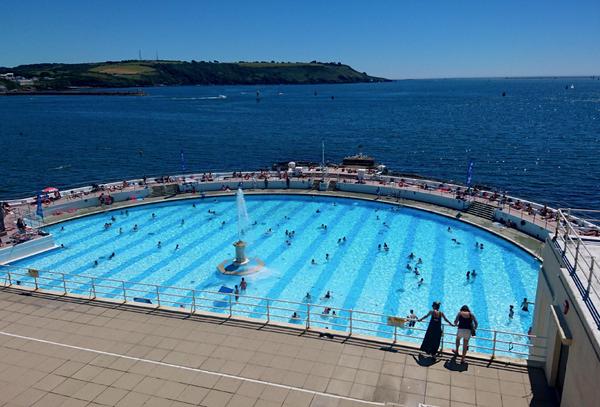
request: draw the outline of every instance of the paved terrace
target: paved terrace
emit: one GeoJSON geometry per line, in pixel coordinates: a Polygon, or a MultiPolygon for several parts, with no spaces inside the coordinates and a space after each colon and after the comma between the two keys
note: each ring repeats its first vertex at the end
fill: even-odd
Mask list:
{"type": "Polygon", "coordinates": [[[378,345],[351,340],[319,338],[318,334],[286,330],[277,327],[198,317],[188,318],[178,314],[34,293],[26,295],[18,290],[3,287],[0,291],[0,406],[162,406],[317,407],[394,405],[417,406],[420,402],[436,406],[498,406],[508,407],[556,405],[551,390],[547,388],[543,372],[535,369],[471,360],[461,368],[447,356],[431,366],[414,351],[398,348],[394,351],[381,350],[378,345]]]}

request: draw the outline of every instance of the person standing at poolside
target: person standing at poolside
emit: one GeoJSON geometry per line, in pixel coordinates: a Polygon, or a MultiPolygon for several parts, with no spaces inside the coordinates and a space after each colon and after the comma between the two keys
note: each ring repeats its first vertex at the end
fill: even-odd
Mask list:
{"type": "Polygon", "coordinates": [[[414,327],[418,318],[417,317],[412,308],[407,316],[408,324],[409,327],[414,327]]]}
{"type": "Polygon", "coordinates": [[[456,341],[456,348],[454,352],[458,357],[461,339],[463,340],[463,349],[461,357],[461,364],[464,363],[466,354],[468,350],[468,344],[471,337],[477,328],[478,324],[477,320],[474,314],[472,313],[467,305],[463,305],[460,310],[455,319],[454,324],[458,326],[456,341]]]}
{"type": "Polygon", "coordinates": [[[437,353],[440,347],[442,328],[442,319],[446,321],[449,325],[453,324],[447,319],[445,315],[440,309],[441,303],[435,300],[432,305],[432,309],[424,316],[418,320],[420,322],[431,316],[429,324],[422,343],[420,347],[420,350],[428,354],[435,359],[437,353]]]}

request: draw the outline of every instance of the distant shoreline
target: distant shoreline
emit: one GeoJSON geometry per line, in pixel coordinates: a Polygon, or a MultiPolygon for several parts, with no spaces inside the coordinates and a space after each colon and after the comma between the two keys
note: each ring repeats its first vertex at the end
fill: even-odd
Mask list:
{"type": "Polygon", "coordinates": [[[141,91],[11,91],[13,92],[0,93],[0,96],[146,96],[147,94],[141,91]]]}

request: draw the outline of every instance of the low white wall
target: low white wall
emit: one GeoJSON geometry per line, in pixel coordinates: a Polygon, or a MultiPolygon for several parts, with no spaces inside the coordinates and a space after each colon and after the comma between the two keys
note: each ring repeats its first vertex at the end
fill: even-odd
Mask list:
{"type": "Polygon", "coordinates": [[[336,184],[337,189],[342,191],[362,193],[377,195],[378,191],[381,196],[391,196],[396,197],[398,196],[403,199],[407,199],[429,203],[458,210],[464,210],[469,205],[464,201],[445,196],[432,194],[432,193],[399,189],[392,187],[363,184],[353,183],[345,183],[341,182],[336,184]]]}
{"type": "MultiPolygon", "coordinates": [[[[65,202],[53,205],[44,209],[45,213],[53,214],[59,212],[66,212],[75,209],[75,210],[89,207],[100,206],[99,197],[88,197],[90,198],[77,199],[65,201],[65,202]]],[[[127,191],[113,192],[109,194],[115,202],[119,202],[128,200],[132,198],[143,198],[149,195],[149,189],[147,188],[131,191],[127,191]]]]}
{"type": "Polygon", "coordinates": [[[520,231],[531,236],[543,241],[549,236],[549,231],[540,226],[528,221],[524,220],[517,216],[507,213],[497,208],[494,215],[496,220],[503,219],[505,222],[509,220],[515,224],[515,228],[520,231]]]}
{"type": "Polygon", "coordinates": [[[0,264],[5,264],[10,262],[55,248],[56,246],[52,235],[50,235],[41,237],[22,243],[13,246],[9,246],[4,248],[0,248],[0,264]]]}
{"type": "MultiPolygon", "coordinates": [[[[193,188],[197,193],[212,191],[219,191],[227,187],[231,190],[236,190],[241,185],[242,189],[287,189],[287,184],[285,180],[268,180],[268,184],[265,184],[264,180],[255,180],[257,181],[248,180],[240,181],[228,180],[223,181],[205,182],[189,182],[183,185],[180,185],[180,192],[191,192],[193,188]]],[[[309,189],[312,185],[312,179],[295,179],[289,181],[289,189],[309,189]]]]}

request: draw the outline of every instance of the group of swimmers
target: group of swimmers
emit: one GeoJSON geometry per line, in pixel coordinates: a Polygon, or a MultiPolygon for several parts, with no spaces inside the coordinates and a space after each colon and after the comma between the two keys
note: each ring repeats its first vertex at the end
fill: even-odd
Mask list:
{"type": "MultiPolygon", "coordinates": [[[[412,251],[408,256],[409,262],[407,262],[406,267],[407,271],[411,271],[414,273],[415,277],[419,278],[421,274],[418,267],[419,265],[423,264],[423,261],[421,257],[418,257],[416,263],[414,267],[411,265],[411,261],[413,261],[416,257],[416,256],[412,251]]],[[[423,283],[424,285],[424,278],[421,277],[417,282],[417,286],[420,287],[423,283]]]]}
{"type": "Polygon", "coordinates": [[[239,287],[236,285],[234,286],[234,290],[235,300],[237,301],[239,300],[239,296],[241,292],[245,292],[247,289],[247,283],[244,277],[242,277],[240,282],[239,287]]]}
{"type": "MultiPolygon", "coordinates": [[[[527,312],[529,312],[529,305],[534,303],[527,300],[526,296],[521,303],[520,307],[522,311],[527,312]]],[[[514,316],[514,307],[513,305],[509,305],[509,311],[508,315],[511,320],[514,316]]]]}

